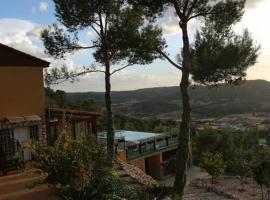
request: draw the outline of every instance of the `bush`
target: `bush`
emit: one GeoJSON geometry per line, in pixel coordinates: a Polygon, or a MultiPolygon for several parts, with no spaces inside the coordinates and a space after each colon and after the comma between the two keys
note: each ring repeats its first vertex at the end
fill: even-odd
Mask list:
{"type": "Polygon", "coordinates": [[[200,161],[200,167],[207,171],[212,177],[212,185],[214,182],[214,178],[216,178],[223,174],[224,173],[225,165],[224,163],[222,154],[218,153],[203,152],[200,161]]]}
{"type": "Polygon", "coordinates": [[[65,199],[70,200],[84,200],[88,199],[99,200],[138,199],[136,196],[138,192],[129,186],[121,179],[117,175],[111,168],[107,167],[105,150],[103,148],[98,142],[96,138],[92,137],[85,138],[81,140],[73,140],[66,134],[62,134],[57,140],[53,146],[45,148],[39,147],[32,147],[33,154],[37,162],[37,168],[41,169],[46,175],[45,181],[58,190],[60,195],[65,199]]]}
{"type": "Polygon", "coordinates": [[[229,165],[230,172],[232,172],[234,174],[239,176],[242,188],[241,189],[243,192],[244,190],[244,186],[246,179],[252,176],[252,162],[245,157],[246,156],[239,152],[236,152],[234,158],[227,163],[228,167],[229,165]]]}

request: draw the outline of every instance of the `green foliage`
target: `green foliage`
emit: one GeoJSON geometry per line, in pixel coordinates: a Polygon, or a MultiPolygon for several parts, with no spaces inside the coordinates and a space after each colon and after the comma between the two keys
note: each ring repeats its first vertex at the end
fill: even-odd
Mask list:
{"type": "Polygon", "coordinates": [[[234,157],[230,159],[227,163],[227,165],[229,165],[230,172],[239,176],[240,177],[241,187],[242,185],[242,190],[244,190],[245,179],[248,178],[252,177],[252,164],[253,166],[252,160],[251,160],[242,152],[235,152],[234,157]]]}
{"type": "Polygon", "coordinates": [[[32,151],[37,162],[36,166],[44,172],[46,176],[45,181],[56,188],[64,199],[73,200],[78,199],[82,200],[91,199],[101,200],[136,199],[137,191],[129,186],[121,179],[120,179],[112,169],[108,167],[105,152],[103,148],[94,137],[85,138],[81,140],[73,140],[68,135],[64,134],[59,137],[53,146],[44,148],[39,146],[33,146],[32,151]]]}
{"type": "MultiPolygon", "coordinates": [[[[161,49],[165,48],[165,41],[161,37],[161,30],[155,26],[144,23],[143,13],[141,9],[132,7],[128,5],[126,0],[118,1],[107,0],[102,2],[95,0],[80,1],[74,0],[54,0],[56,11],[56,16],[58,20],[66,29],[62,28],[55,24],[50,26],[42,32],[42,37],[47,54],[59,58],[63,58],[66,53],[73,53],[80,50],[95,49],[92,52],[96,62],[103,66],[109,64],[110,66],[117,65],[121,67],[137,64],[149,64],[155,59],[161,56],[156,52],[156,48],[161,49]],[[92,30],[96,37],[89,42],[88,45],[81,45],[80,41],[79,32],[89,28],[92,30]]],[[[89,65],[76,72],[69,71],[64,67],[61,69],[53,69],[47,73],[46,77],[47,83],[53,83],[69,79],[73,81],[75,77],[92,72],[103,72],[106,70],[110,75],[117,71],[111,72],[110,68],[98,70],[95,66],[89,65]]]]}
{"type": "MultiPolygon", "coordinates": [[[[192,101],[191,103],[192,107],[192,115],[196,118],[223,117],[228,115],[249,113],[256,112],[261,112],[266,113],[270,112],[268,108],[262,105],[267,105],[270,101],[270,82],[262,80],[247,80],[238,87],[225,84],[221,84],[220,87],[217,87],[209,89],[204,86],[193,86],[189,87],[189,94],[192,101]]],[[[174,114],[176,110],[182,110],[182,106],[178,103],[181,99],[179,96],[179,88],[177,87],[164,87],[143,89],[131,91],[122,91],[112,92],[112,100],[114,103],[113,107],[115,112],[129,116],[144,118],[150,118],[154,116],[165,116],[174,119],[179,115],[174,114]]],[[[86,92],[84,93],[68,93],[68,98],[73,101],[84,100],[91,98],[95,100],[100,106],[104,105],[104,92],[86,92]]]]}
{"type": "Polygon", "coordinates": [[[225,165],[222,154],[218,153],[203,152],[200,161],[200,167],[206,170],[212,177],[212,182],[213,184],[213,179],[218,177],[224,173],[225,165]]]}
{"type": "Polygon", "coordinates": [[[195,43],[194,50],[192,54],[193,63],[192,68],[192,77],[194,81],[207,85],[216,84],[223,82],[233,83],[237,83],[242,80],[243,80],[246,75],[245,70],[250,66],[254,65],[256,61],[258,54],[259,46],[255,45],[248,31],[246,30],[244,31],[242,36],[236,35],[231,31],[227,31],[220,33],[214,29],[212,24],[208,24],[199,32],[197,32],[196,37],[195,43]]]}
{"type": "MultiPolygon", "coordinates": [[[[246,178],[252,177],[252,170],[254,167],[256,173],[260,173],[256,171],[258,167],[262,163],[268,162],[270,159],[270,148],[260,147],[259,144],[259,139],[265,136],[258,131],[252,129],[247,131],[240,132],[220,131],[216,131],[212,129],[206,128],[198,133],[193,140],[193,155],[195,162],[195,164],[200,162],[200,158],[203,157],[204,152],[215,152],[219,154],[223,155],[224,161],[226,165],[225,172],[234,175],[238,175],[240,179],[242,190],[244,190],[244,185],[246,178]]],[[[261,179],[262,174],[257,174],[257,179],[261,179]]]]}
{"type": "MultiPolygon", "coordinates": [[[[239,132],[233,132],[228,130],[220,131],[208,128],[204,128],[206,129],[199,131],[193,140],[193,154],[195,163],[197,164],[202,152],[217,152],[222,153],[225,161],[228,162],[238,158],[242,156],[246,159],[251,163],[260,162],[259,160],[263,159],[265,156],[267,159],[268,151],[263,149],[260,149],[259,144],[259,132],[255,130],[250,130],[239,132]],[[261,152],[262,156],[257,156],[261,152]]],[[[231,173],[230,165],[227,165],[226,171],[231,173]]]]}
{"type": "Polygon", "coordinates": [[[193,154],[195,163],[198,163],[199,160],[202,152],[218,152],[222,154],[224,158],[224,160],[228,160],[233,156],[233,152],[235,147],[234,142],[233,133],[229,131],[226,131],[220,132],[210,128],[205,128],[205,129],[199,132],[193,140],[194,140],[193,149],[193,154]]]}
{"type": "Polygon", "coordinates": [[[101,107],[97,105],[95,101],[92,99],[88,98],[88,99],[72,101],[68,98],[66,93],[63,91],[59,90],[55,91],[47,87],[48,88],[45,88],[46,108],[54,108],[73,109],[87,111],[93,111],[98,112],[96,111],[101,111],[101,107]]]}
{"type": "Polygon", "coordinates": [[[49,88],[45,88],[45,98],[46,106],[47,108],[51,107],[60,108],[69,108],[70,104],[69,100],[68,100],[65,92],[60,90],[55,91],[49,88]]]}
{"type": "Polygon", "coordinates": [[[143,131],[160,133],[168,131],[169,133],[174,127],[175,129],[178,125],[178,123],[172,120],[160,120],[155,118],[149,119],[143,119],[139,118],[129,117],[122,115],[117,114],[114,119],[115,121],[115,128],[118,130],[124,130],[143,131]]]}

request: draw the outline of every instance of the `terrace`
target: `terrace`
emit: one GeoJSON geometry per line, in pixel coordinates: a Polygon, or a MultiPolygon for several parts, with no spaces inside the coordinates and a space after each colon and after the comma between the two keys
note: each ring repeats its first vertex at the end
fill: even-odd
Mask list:
{"type": "MultiPolygon", "coordinates": [[[[149,156],[158,152],[162,152],[171,150],[176,148],[178,143],[177,138],[177,134],[175,133],[157,133],[143,132],[131,131],[117,130],[119,131],[115,131],[115,136],[116,152],[118,153],[122,151],[125,151],[126,156],[126,160],[129,160],[128,161],[149,156]]],[[[101,133],[97,136],[105,143],[106,139],[106,135],[105,133],[101,133]]]]}

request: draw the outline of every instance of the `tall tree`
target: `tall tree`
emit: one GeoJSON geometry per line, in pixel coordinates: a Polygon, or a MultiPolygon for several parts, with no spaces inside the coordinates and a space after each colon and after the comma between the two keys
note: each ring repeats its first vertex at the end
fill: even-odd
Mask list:
{"type": "Polygon", "coordinates": [[[226,82],[232,83],[236,83],[240,80],[245,77],[245,71],[247,67],[255,63],[257,56],[258,47],[254,45],[247,30],[242,37],[235,35],[232,29],[232,25],[240,21],[244,11],[245,0],[130,0],[135,7],[143,7],[145,10],[145,15],[153,19],[155,19],[162,15],[168,7],[173,8],[175,14],[178,19],[179,27],[182,32],[182,48],[179,48],[179,58],[180,62],[176,62],[167,54],[157,47],[157,51],[175,67],[182,72],[180,87],[183,109],[179,137],[176,166],[176,173],[174,185],[175,193],[175,199],[182,199],[184,189],[186,182],[186,174],[188,157],[189,139],[189,128],[191,108],[190,104],[190,100],[188,92],[188,87],[190,83],[190,75],[192,74],[193,80],[197,82],[209,85],[226,82]],[[204,27],[196,34],[196,40],[193,48],[189,39],[188,24],[194,19],[199,20],[204,27]]]}
{"type": "Polygon", "coordinates": [[[80,50],[92,50],[95,61],[95,65],[90,65],[78,71],[70,71],[66,68],[58,69],[53,69],[46,75],[46,82],[60,82],[69,79],[73,80],[78,76],[93,72],[101,72],[105,74],[105,92],[107,131],[107,148],[109,165],[111,165],[114,157],[114,129],[113,116],[111,104],[111,76],[117,72],[124,69],[129,66],[137,64],[146,64],[150,63],[156,58],[161,56],[155,52],[155,48],[158,47],[162,50],[165,46],[165,42],[161,37],[161,31],[155,26],[145,24],[142,11],[137,8],[133,8],[129,6],[126,0],[121,0],[117,1],[113,0],[54,0],[56,16],[62,27],[55,24],[50,26],[42,32],[42,37],[46,50],[48,54],[57,58],[63,58],[66,53],[73,53],[80,50]],[[90,41],[87,46],[82,44],[86,43],[79,40],[79,33],[86,31],[90,30],[95,33],[95,38],[90,41]]]}

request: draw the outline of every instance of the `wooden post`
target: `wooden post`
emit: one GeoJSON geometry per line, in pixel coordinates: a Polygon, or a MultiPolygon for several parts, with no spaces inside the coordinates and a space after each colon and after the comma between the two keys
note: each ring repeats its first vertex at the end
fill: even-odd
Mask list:
{"type": "Polygon", "coordinates": [[[97,134],[97,118],[95,117],[93,117],[92,121],[91,119],[92,129],[92,134],[93,132],[96,136],[97,134]]]}

